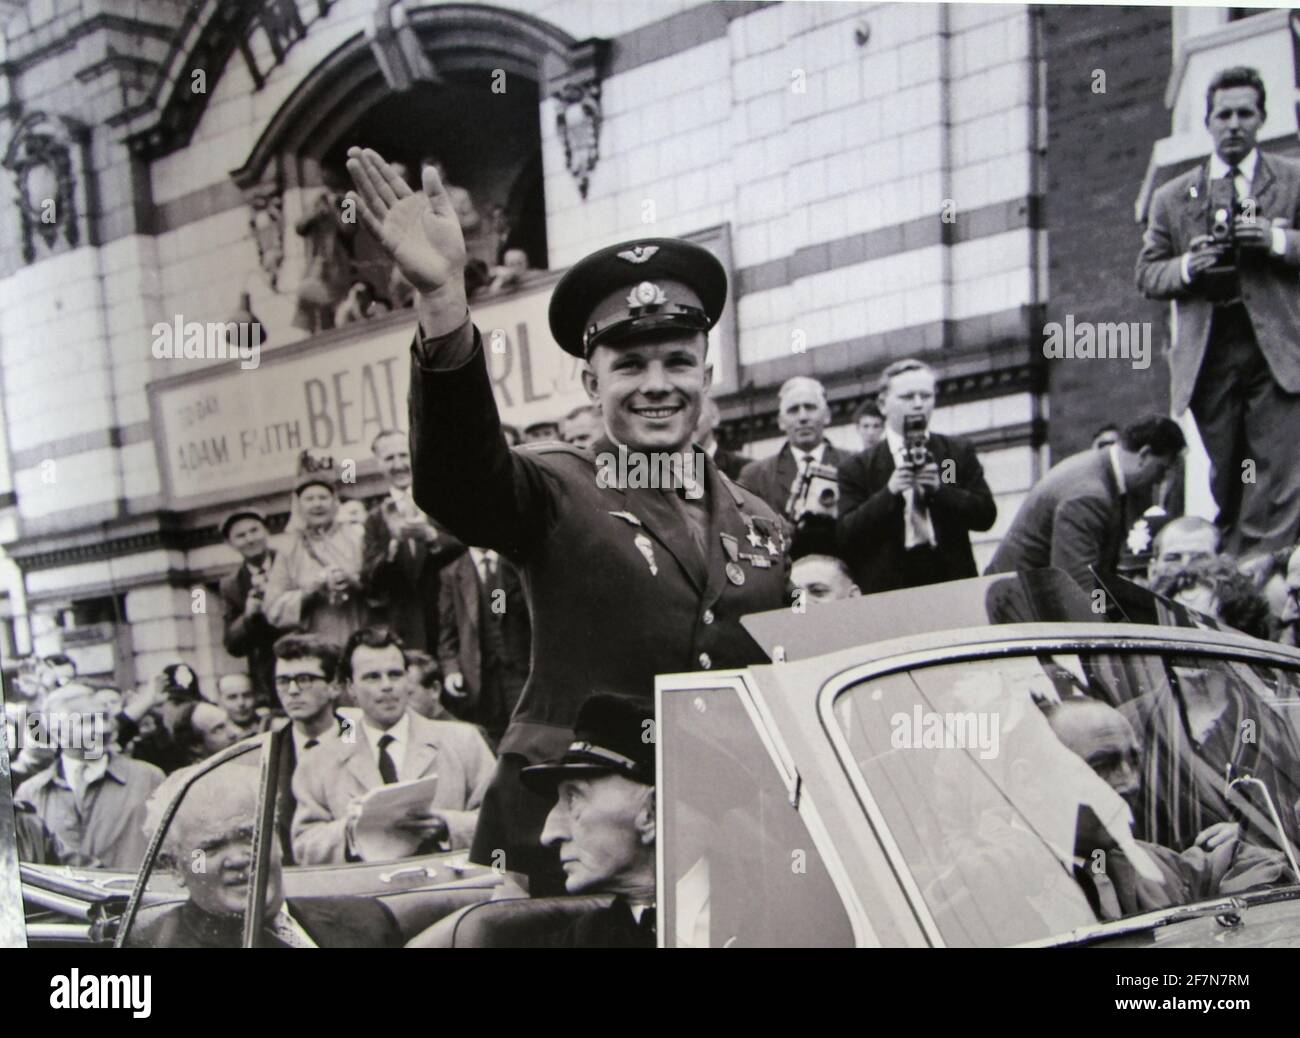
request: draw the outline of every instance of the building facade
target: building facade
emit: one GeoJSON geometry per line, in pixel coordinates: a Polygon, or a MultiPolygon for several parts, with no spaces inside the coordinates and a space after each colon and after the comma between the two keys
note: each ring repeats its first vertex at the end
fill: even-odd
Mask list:
{"type": "MultiPolygon", "coordinates": [[[[37,0],[6,4],[0,106],[7,200],[0,208],[0,370],[3,374],[0,527],[11,652],[67,650],[85,670],[135,685],[180,658],[208,678],[226,670],[215,581],[237,561],[215,533],[220,517],[236,504],[258,504],[283,526],[296,453],[308,446],[331,450],[359,499],[381,491],[368,446],[379,429],[404,425],[410,311],[335,327],[333,308],[356,279],[390,295],[391,277],[364,230],[318,220],[351,144],[370,146],[411,169],[437,158],[472,212],[471,252],[490,267],[508,247],[522,251],[531,270],[515,289],[475,300],[505,420],[518,425],[560,416],[582,400],[575,364],[549,341],[544,308],[558,274],[590,250],[627,238],[687,235],[715,250],[731,274],[730,310],[712,338],[725,438],[759,457],[774,445],[776,387],[795,373],[822,378],[832,403],[837,444],[859,446],[848,417],[892,359],[920,355],[941,373],[937,430],[974,436],[999,503],[999,524],[976,545],[982,561],[1053,454],[1075,448],[1098,409],[1056,427],[1102,387],[1126,379],[1118,416],[1165,405],[1161,363],[1131,379],[1114,366],[1053,366],[1042,356],[1043,326],[1054,301],[1110,307],[1132,281],[1138,187],[1195,155],[1189,102],[1215,60],[1197,41],[1225,30],[1227,11],[1208,15],[993,5],[507,0],[492,5],[386,0],[37,0]],[[1098,279],[1080,263],[1088,223],[1077,166],[1092,161],[1080,138],[1126,118],[1118,94],[1084,114],[1067,58],[1110,49],[1135,116],[1122,163],[1104,163],[1115,231],[1098,279]],[[254,314],[265,336],[239,357],[224,349],[229,323],[249,325],[254,314]],[[1175,66],[1173,136],[1162,92],[1175,66]],[[1151,46],[1112,32],[1140,25],[1151,46]]],[[[1154,311],[1131,294],[1120,305],[1154,311]]],[[[1294,133],[1293,113],[1272,128],[1294,133]]]]}

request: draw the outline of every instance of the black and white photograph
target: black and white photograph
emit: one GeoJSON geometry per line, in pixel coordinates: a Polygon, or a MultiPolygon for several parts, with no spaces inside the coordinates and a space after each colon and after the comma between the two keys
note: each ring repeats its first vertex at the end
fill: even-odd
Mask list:
{"type": "MultiPolygon", "coordinates": [[[[6,761],[0,776],[0,945],[50,949],[47,967],[139,974],[109,949],[238,948],[1241,948],[1300,945],[1300,11],[1263,7],[719,0],[0,0],[0,622],[6,761]]],[[[1089,996],[1097,1011],[1249,1011],[1251,969],[1153,954],[1113,969],[1089,996]]],[[[51,982],[50,1007],[149,1010],[149,991],[77,974],[51,982]]]]}

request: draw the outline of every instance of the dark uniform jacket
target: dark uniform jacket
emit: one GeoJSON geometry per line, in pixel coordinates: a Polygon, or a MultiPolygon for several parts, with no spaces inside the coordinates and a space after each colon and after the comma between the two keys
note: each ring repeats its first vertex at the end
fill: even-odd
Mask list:
{"type": "Polygon", "coordinates": [[[1096,587],[1088,567],[1093,566],[1102,572],[1113,571],[1118,563],[1124,529],[1125,506],[1112,465],[1109,450],[1088,450],[1062,460],[1032,488],[986,569],[986,573],[1020,572],[1051,567],[1065,570],[1087,593],[1096,587]]]}
{"type": "MultiPolygon", "coordinates": [[[[464,542],[497,550],[520,567],[533,624],[533,670],[500,748],[502,762],[483,806],[472,858],[490,862],[493,849],[507,851],[507,869],[531,872],[540,850],[538,839],[550,802],[519,787],[517,773],[522,764],[558,756],[568,745],[580,703],[594,691],[616,691],[652,699],[655,674],[749,665],[767,659],[739,623],[740,616],[781,606],[787,574],[777,517],[758,497],[729,482],[709,460],[706,464],[707,558],[701,555],[670,491],[599,485],[598,455],[614,450],[606,440],[587,452],[559,444],[511,450],[503,438],[477,329],[475,355],[458,370],[426,371],[413,361],[410,402],[412,462],[416,503],[464,542]],[[740,586],[727,579],[728,543],[739,554],[733,571],[744,576],[740,586]]],[[[556,861],[549,851],[540,861],[556,861]]]]}
{"type": "MultiPolygon", "coordinates": [[[[286,900],[289,912],[318,947],[402,947],[402,933],[389,909],[376,899],[361,897],[309,897],[286,900]]],[[[242,942],[243,916],[216,917],[186,901],[138,927],[133,927],[126,943],[131,947],[170,948],[239,948],[242,942]]],[[[260,942],[262,947],[286,947],[267,929],[260,942]]]]}
{"type": "Polygon", "coordinates": [[[638,924],[628,903],[621,898],[616,898],[609,906],[581,914],[553,937],[554,946],[564,948],[656,948],[655,911],[653,906],[644,910],[638,924]]]}
{"type": "MultiPolygon", "coordinates": [[[[888,439],[883,437],[871,450],[845,457],[839,467],[840,488],[838,530],[840,552],[864,595],[910,586],[902,562],[906,550],[904,497],[890,492],[887,485],[896,467],[888,439]]],[[[964,439],[936,434],[929,435],[929,448],[942,473],[946,461],[955,462],[955,482],[942,484],[929,498],[929,512],[937,543],[934,571],[947,581],[978,575],[968,532],[989,530],[998,511],[973,445],[964,439]]]]}
{"type": "Polygon", "coordinates": [[[465,552],[465,546],[441,530],[436,540],[428,542],[418,538],[402,538],[391,562],[388,557],[391,534],[382,512],[385,502],[381,502],[367,514],[364,526],[364,538],[362,576],[367,596],[371,599],[371,622],[386,625],[400,637],[406,647],[436,655],[438,640],[440,576],[444,566],[465,552]]]}
{"type": "MultiPolygon", "coordinates": [[[[252,586],[252,579],[247,563],[242,563],[236,570],[221,580],[220,589],[224,610],[224,647],[231,656],[247,659],[249,676],[259,702],[274,706],[278,702],[273,685],[275,661],[272,648],[279,634],[263,612],[246,619],[244,615],[246,600],[252,586]]],[[[268,548],[269,563],[274,561],[276,553],[268,548]]]]}

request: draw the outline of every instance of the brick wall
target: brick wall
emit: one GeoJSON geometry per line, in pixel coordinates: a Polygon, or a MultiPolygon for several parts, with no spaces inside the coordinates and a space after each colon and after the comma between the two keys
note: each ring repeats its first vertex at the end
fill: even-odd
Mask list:
{"type": "Polygon", "coordinates": [[[1163,8],[1077,7],[1047,6],[1043,17],[1048,131],[1046,203],[1049,276],[1047,320],[1061,322],[1071,313],[1077,322],[1152,322],[1152,359],[1149,369],[1137,371],[1125,360],[1052,360],[1047,364],[1050,402],[1049,444],[1054,461],[1088,446],[1092,432],[1106,422],[1120,423],[1145,411],[1168,412],[1168,372],[1162,355],[1168,340],[1167,305],[1143,299],[1134,286],[1134,268],[1142,233],[1134,218],[1134,205],[1154,142],[1169,133],[1169,114],[1162,101],[1171,61],[1170,11],[1163,8]],[[1105,72],[1105,93],[1093,92],[1094,69],[1105,72]]]}

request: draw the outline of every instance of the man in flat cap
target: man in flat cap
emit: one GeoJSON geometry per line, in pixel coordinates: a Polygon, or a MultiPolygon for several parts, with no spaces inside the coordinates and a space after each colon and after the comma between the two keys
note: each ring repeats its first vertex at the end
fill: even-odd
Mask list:
{"type": "Polygon", "coordinates": [[[525,768],[520,775],[526,787],[554,800],[541,835],[542,844],[558,849],[568,894],[612,894],[616,897],[609,906],[578,916],[555,942],[564,947],[655,947],[655,858],[656,830],[653,722],[651,705],[630,697],[597,693],[582,704],[569,748],[555,760],[525,768]]]}
{"type": "Polygon", "coordinates": [[[220,589],[224,610],[224,646],[230,655],[248,660],[248,669],[258,704],[269,707],[276,702],[273,692],[274,658],[272,648],[279,633],[266,617],[265,594],[267,582],[276,553],[269,545],[268,532],[265,516],[254,508],[241,508],[228,515],[221,524],[222,538],[243,558],[239,567],[221,580],[220,589]]]}
{"type": "Polygon", "coordinates": [[[708,250],[682,240],[650,239],[609,246],[578,262],[556,285],[549,308],[551,332],[561,348],[584,361],[583,385],[603,414],[603,435],[585,451],[557,442],[510,450],[503,437],[481,341],[469,317],[464,285],[465,248],[454,211],[435,172],[425,170],[422,192],[412,192],[375,151],[353,148],[348,159],[357,205],[372,232],[417,290],[418,335],[414,347],[409,409],[416,502],[464,542],[495,550],[522,568],[533,622],[533,671],[499,749],[498,768],[483,805],[470,859],[530,876],[533,896],[557,893],[563,881],[554,852],[539,843],[549,803],[519,784],[521,767],[554,756],[566,746],[580,707],[592,688],[621,688],[650,704],[655,674],[747,665],[765,657],[739,624],[740,616],[781,606],[787,565],[778,517],[759,498],[730,482],[691,440],[713,374],[706,360],[707,333],[720,316],[726,297],[726,272],[708,250]],[[673,478],[644,481],[624,475],[665,472],[673,478]]]}

